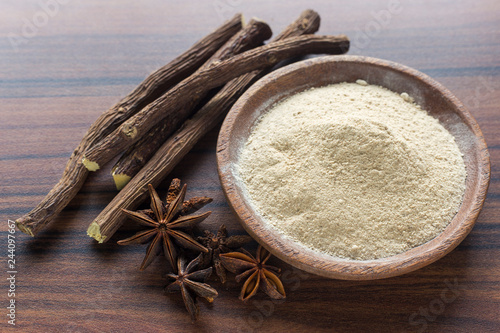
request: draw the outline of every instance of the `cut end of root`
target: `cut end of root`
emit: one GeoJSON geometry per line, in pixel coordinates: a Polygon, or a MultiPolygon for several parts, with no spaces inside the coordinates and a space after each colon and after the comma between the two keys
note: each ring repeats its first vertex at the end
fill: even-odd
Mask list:
{"type": "Polygon", "coordinates": [[[239,13],[241,22],[242,29],[243,28],[246,26],[246,22],[245,22],[246,20],[243,14],[241,13],[239,13]]]}
{"type": "Polygon", "coordinates": [[[112,174],[117,190],[120,190],[124,188],[128,183],[131,179],[131,177],[125,174],[116,174],[113,172],[112,174]]]}
{"type": "Polygon", "coordinates": [[[98,163],[91,161],[84,157],[82,160],[83,165],[90,171],[96,171],[100,169],[100,167],[98,163]]]}
{"type": "Polygon", "coordinates": [[[106,240],[106,236],[101,236],[100,229],[99,225],[95,222],[93,222],[89,227],[87,231],[87,235],[93,238],[99,242],[100,243],[102,243],[106,240]]]}
{"type": "Polygon", "coordinates": [[[18,222],[16,222],[16,225],[19,230],[24,233],[32,237],[34,237],[34,235],[31,229],[30,229],[24,225],[18,222]]]}

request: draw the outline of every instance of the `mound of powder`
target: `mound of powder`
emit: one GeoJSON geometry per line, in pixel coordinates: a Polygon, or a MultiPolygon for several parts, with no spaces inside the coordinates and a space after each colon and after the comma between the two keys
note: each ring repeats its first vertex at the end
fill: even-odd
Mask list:
{"type": "Polygon", "coordinates": [[[453,137],[440,123],[415,104],[406,93],[399,95],[386,89],[361,82],[355,83],[344,83],[313,89],[294,95],[274,106],[259,120],[241,151],[237,168],[251,203],[267,222],[291,239],[317,251],[338,257],[359,260],[382,258],[400,253],[429,241],[440,233],[450,222],[458,210],[465,188],[466,171],[462,155],[453,137]]]}

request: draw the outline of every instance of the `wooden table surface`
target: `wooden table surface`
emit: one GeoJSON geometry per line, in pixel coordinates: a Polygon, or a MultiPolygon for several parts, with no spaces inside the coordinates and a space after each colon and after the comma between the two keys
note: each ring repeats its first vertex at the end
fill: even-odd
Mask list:
{"type": "MultiPolygon", "coordinates": [[[[0,246],[3,257],[1,274],[1,331],[38,332],[172,332],[176,331],[229,332],[287,331],[386,332],[500,332],[500,112],[500,1],[404,1],[392,6],[389,1],[252,1],[232,0],[188,1],[7,0],[0,3],[0,179],[0,246]],[[232,279],[224,286],[215,283],[220,295],[212,305],[201,304],[199,321],[193,325],[178,295],[164,296],[165,258],[159,257],[144,273],[137,270],[146,248],[140,246],[120,247],[115,241],[130,235],[130,231],[120,231],[107,244],[98,244],[86,235],[86,228],[116,193],[109,169],[91,176],[79,194],[51,225],[35,239],[16,231],[15,328],[8,323],[7,220],[17,218],[35,206],[58,180],[68,157],[97,116],[128,93],[150,72],[167,62],[237,12],[243,12],[247,18],[255,16],[268,22],[276,34],[308,7],[317,10],[323,18],[319,34],[345,33],[353,40],[350,53],[377,57],[399,62],[427,73],[445,85],[467,105],[483,131],[491,153],[492,175],[488,197],[474,229],[460,246],[438,262],[407,275],[376,281],[358,282],[331,280],[297,271],[275,258],[274,263],[285,271],[286,302],[271,302],[261,292],[246,305],[238,300],[239,287],[232,279]]],[[[170,175],[188,183],[188,196],[207,195],[215,198],[210,207],[214,214],[201,225],[214,231],[223,222],[232,234],[243,232],[224,199],[217,175],[215,152],[217,133],[215,129],[201,141],[170,175]]],[[[170,177],[160,187],[160,192],[165,193],[170,177]]]]}

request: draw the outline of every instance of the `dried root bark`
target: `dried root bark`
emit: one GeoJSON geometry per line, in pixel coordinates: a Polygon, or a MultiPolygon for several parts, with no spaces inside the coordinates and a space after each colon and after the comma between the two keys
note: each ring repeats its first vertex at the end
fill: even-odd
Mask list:
{"type": "Polygon", "coordinates": [[[126,120],[160,96],[167,90],[194,72],[205,62],[228,40],[241,29],[242,16],[239,14],[196,43],[187,51],[166,65],[151,74],[138,87],[119,102],[101,115],[94,123],[87,132],[77,148],[75,149],[67,163],[63,174],[60,180],[37,206],[29,213],[16,220],[18,228],[25,233],[34,236],[46,225],[52,221],[77,193],[82,186],[88,174],[87,169],[82,165],[81,161],[85,151],[110,134],[126,120]]]}

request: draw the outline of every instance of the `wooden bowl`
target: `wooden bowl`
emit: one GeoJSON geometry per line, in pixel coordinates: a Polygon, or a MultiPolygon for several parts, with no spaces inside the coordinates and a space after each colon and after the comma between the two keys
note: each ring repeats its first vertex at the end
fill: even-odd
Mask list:
{"type": "Polygon", "coordinates": [[[443,257],[455,248],[471,231],[485,199],[490,177],[489,153],[479,126],[464,105],[447,89],[423,73],[399,64],[383,60],[358,56],[327,56],[302,61],[282,68],[269,74],[256,83],[236,102],[224,121],[218,140],[217,157],[219,174],[223,189],[230,206],[247,232],[274,255],[287,263],[311,273],[331,278],[351,280],[367,280],[391,277],[410,272],[425,266],[443,257]],[[245,144],[256,121],[273,104],[287,97],[312,87],[318,87],[341,82],[354,82],[358,79],[365,79],[368,83],[385,87],[397,93],[407,92],[421,106],[440,122],[455,138],[459,148],[464,155],[467,173],[466,188],[462,203],[457,214],[441,234],[424,244],[397,255],[379,259],[361,261],[343,259],[316,252],[289,239],[263,221],[242,193],[243,184],[238,180],[234,166],[238,160],[241,147],[245,144]]]}

